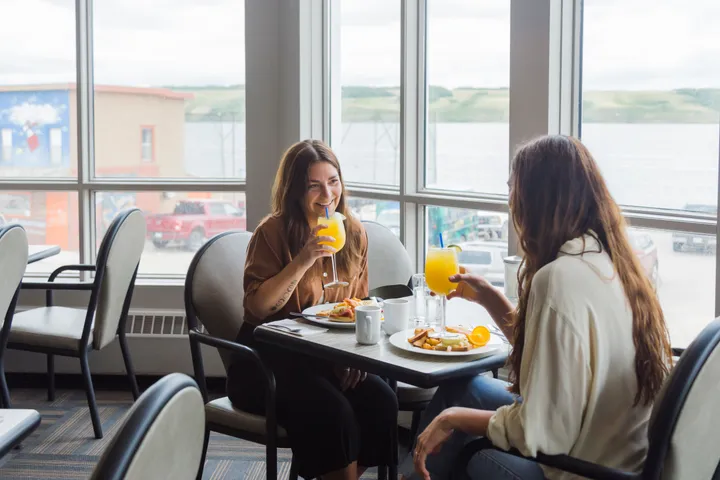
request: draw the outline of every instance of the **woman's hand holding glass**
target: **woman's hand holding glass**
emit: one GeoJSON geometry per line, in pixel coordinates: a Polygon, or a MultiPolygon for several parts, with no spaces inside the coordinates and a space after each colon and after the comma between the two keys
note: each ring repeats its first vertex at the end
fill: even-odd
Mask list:
{"type": "Polygon", "coordinates": [[[330,257],[336,252],[335,248],[326,243],[332,243],[336,240],[330,236],[318,236],[317,233],[321,230],[327,228],[327,225],[319,224],[314,227],[310,233],[310,237],[299,253],[297,258],[300,263],[308,268],[312,266],[319,258],[326,257],[330,257]]]}
{"type": "Polygon", "coordinates": [[[456,289],[448,294],[448,299],[457,298],[461,298],[484,306],[485,300],[487,297],[487,292],[493,289],[492,285],[484,278],[481,276],[467,273],[466,267],[460,266],[460,273],[451,276],[449,280],[457,284],[456,289]]]}

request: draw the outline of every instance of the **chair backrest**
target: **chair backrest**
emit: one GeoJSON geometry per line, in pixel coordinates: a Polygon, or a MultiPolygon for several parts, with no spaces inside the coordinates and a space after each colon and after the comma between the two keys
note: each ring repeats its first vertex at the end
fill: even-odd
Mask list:
{"type": "MultiPolygon", "coordinates": [[[[244,319],[243,301],[244,297],[243,279],[247,249],[251,236],[251,232],[229,231],[213,237],[195,254],[188,271],[185,286],[185,304],[189,328],[197,327],[198,319],[211,335],[230,341],[235,341],[244,319]]],[[[221,349],[219,352],[226,370],[230,365],[231,354],[221,349]]]]}
{"type": "Polygon", "coordinates": [[[642,476],[644,478],[683,479],[710,479],[717,470],[720,458],[720,409],[720,317],[705,327],[681,356],[656,401],[653,410],[648,431],[649,445],[648,454],[642,476]]]}
{"type": "Polygon", "coordinates": [[[91,476],[92,480],[146,479],[162,480],[186,480],[195,479],[201,462],[205,427],[205,413],[204,402],[196,383],[188,375],[174,372],[162,378],[142,394],[129,411],[120,429],[107,447],[91,476]]]}
{"type": "Polygon", "coordinates": [[[135,207],[121,212],[114,218],[103,239],[98,253],[96,277],[101,279],[95,316],[95,325],[93,343],[94,349],[101,349],[113,341],[116,335],[119,323],[124,312],[125,302],[132,293],[137,268],[145,245],[146,229],[145,219],[141,211],[135,207]]]}
{"type": "Polygon", "coordinates": [[[369,290],[388,285],[407,285],[414,272],[411,260],[402,243],[392,231],[379,223],[368,221],[362,221],[368,237],[368,254],[369,290]]]}
{"type": "Polygon", "coordinates": [[[20,225],[11,225],[0,229],[0,272],[3,272],[0,276],[0,323],[4,321],[9,312],[11,316],[15,311],[10,312],[9,310],[14,307],[13,300],[24,275],[26,269],[28,257],[28,242],[25,230],[20,225]]]}

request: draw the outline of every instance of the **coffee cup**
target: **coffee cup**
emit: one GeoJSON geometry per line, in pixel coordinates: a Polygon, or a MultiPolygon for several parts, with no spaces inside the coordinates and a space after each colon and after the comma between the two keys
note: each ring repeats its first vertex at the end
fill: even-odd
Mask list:
{"type": "Polygon", "coordinates": [[[371,306],[359,306],[355,308],[355,327],[356,339],[359,344],[372,345],[379,343],[381,336],[381,315],[382,311],[379,306],[369,305],[371,306]]]}

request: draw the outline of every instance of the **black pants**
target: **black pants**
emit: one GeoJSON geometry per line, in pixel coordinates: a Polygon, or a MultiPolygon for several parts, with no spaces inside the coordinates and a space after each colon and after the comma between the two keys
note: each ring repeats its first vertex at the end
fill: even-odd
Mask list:
{"type": "MultiPolygon", "coordinates": [[[[279,349],[259,346],[261,356],[273,371],[276,381],[276,407],[278,423],[285,428],[301,477],[313,478],[345,467],[355,461],[366,467],[397,464],[397,453],[393,440],[396,436],[398,408],[396,395],[385,381],[374,375],[368,375],[364,382],[343,392],[329,364],[279,349]]],[[[262,415],[265,411],[263,382],[243,361],[234,361],[228,372],[227,392],[231,401],[237,408],[262,415]]]]}

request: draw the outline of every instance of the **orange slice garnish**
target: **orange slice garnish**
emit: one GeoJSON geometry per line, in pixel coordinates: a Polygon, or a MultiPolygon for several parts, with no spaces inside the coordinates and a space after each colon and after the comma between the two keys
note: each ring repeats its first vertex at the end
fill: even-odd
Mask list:
{"type": "Polygon", "coordinates": [[[490,331],[487,327],[483,326],[476,326],[469,335],[467,335],[469,342],[478,347],[484,346],[489,342],[490,338],[490,331]]]}

